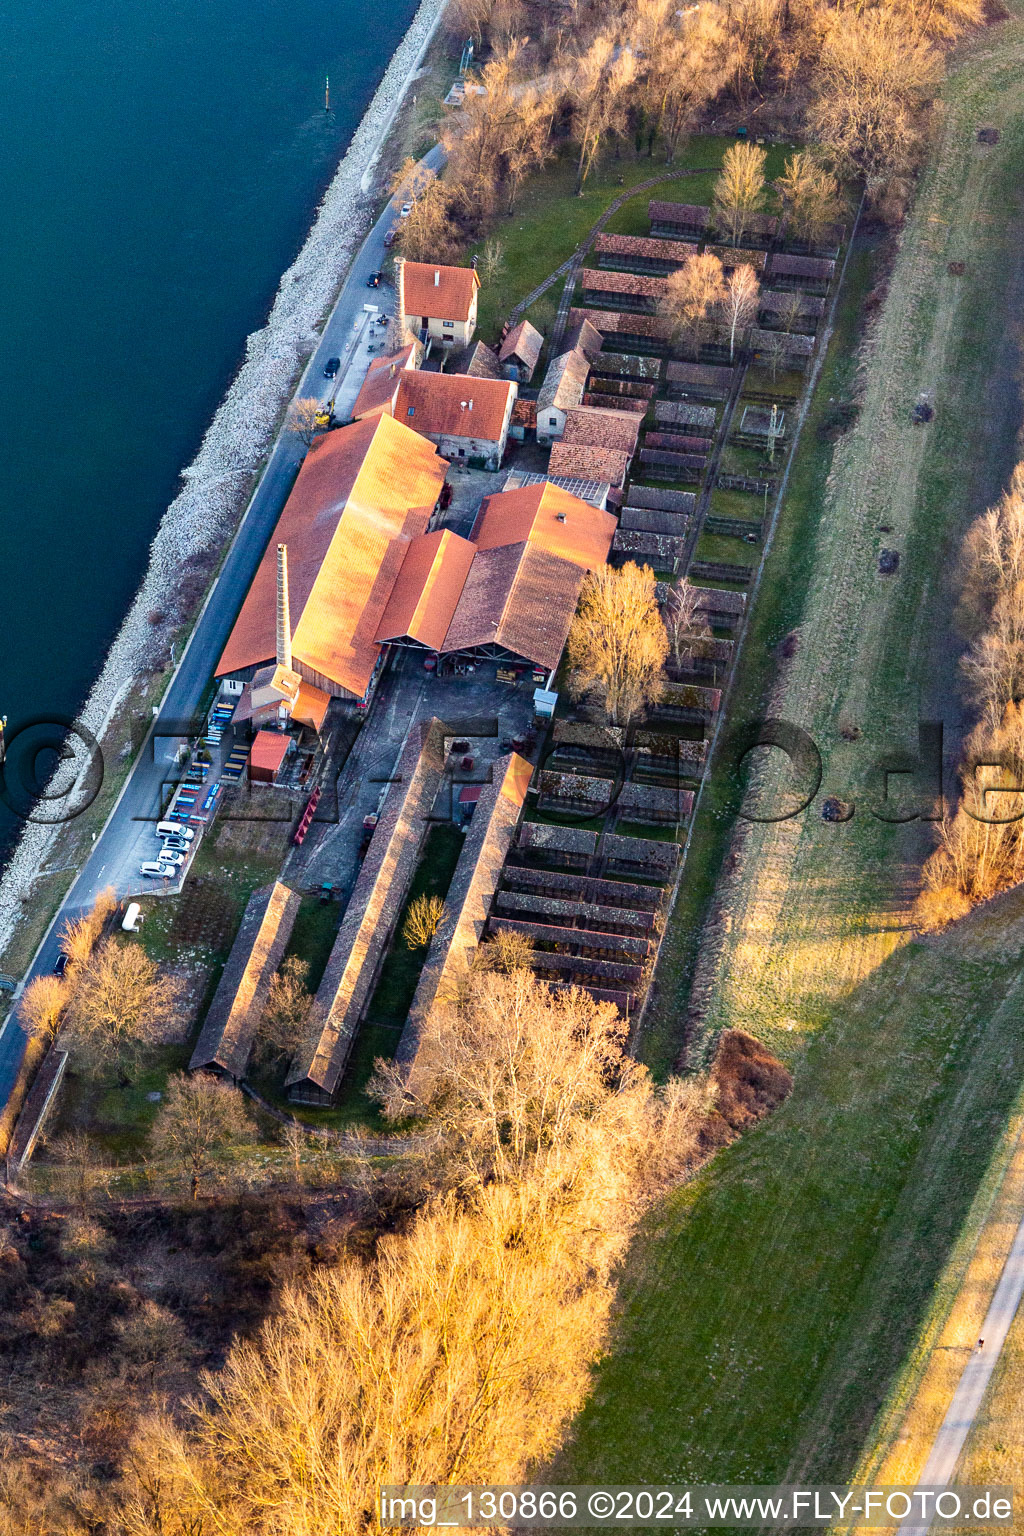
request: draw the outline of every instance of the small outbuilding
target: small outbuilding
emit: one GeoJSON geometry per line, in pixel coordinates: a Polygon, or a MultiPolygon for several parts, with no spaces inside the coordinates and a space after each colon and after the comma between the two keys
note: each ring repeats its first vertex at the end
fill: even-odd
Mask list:
{"type": "Polygon", "coordinates": [[[253,741],[249,756],[250,777],[253,782],[272,784],[276,783],[281,769],[288,754],[293,745],[292,738],[284,732],[261,729],[253,741]]]}
{"type": "Polygon", "coordinates": [[[523,320],[509,331],[499,349],[498,358],[508,377],[520,383],[529,383],[538,364],[543,344],[543,336],[529,321],[523,320]]]}

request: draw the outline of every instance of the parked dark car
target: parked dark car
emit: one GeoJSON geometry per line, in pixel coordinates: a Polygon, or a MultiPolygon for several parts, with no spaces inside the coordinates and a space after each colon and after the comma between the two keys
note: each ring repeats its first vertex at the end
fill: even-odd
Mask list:
{"type": "Polygon", "coordinates": [[[382,277],[380,270],[372,273],[368,276],[366,286],[370,288],[375,288],[379,287],[382,277]]]}
{"type": "Polygon", "coordinates": [[[67,954],[62,951],[59,955],[53,969],[54,976],[62,977],[66,970],[69,958],[67,954]]]}
{"type": "Polygon", "coordinates": [[[340,368],[340,358],[336,357],[329,358],[324,368],[324,376],[333,379],[337,374],[340,368]]]}

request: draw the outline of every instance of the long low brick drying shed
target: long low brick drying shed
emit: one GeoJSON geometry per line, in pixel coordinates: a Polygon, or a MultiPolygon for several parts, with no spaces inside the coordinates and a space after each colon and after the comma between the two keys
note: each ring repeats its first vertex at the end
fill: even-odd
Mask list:
{"type": "Polygon", "coordinates": [[[279,881],[255,891],[249,902],[189,1064],[189,1069],[214,1071],[238,1082],[245,1074],[258,1021],[268,996],[272,978],[280,964],[292,932],[302,898],[279,881]]]}
{"type": "Polygon", "coordinates": [[[290,1096],[297,1103],[328,1104],[337,1091],[357,1030],[369,1001],[410,887],[430,823],[429,817],[442,780],[445,764],[445,726],[435,717],[411,730],[399,758],[370,846],[349,900],[313,1006],[313,1028],[297,1053],[285,1082],[290,1096]]]}
{"type": "Polygon", "coordinates": [[[432,940],[395,1058],[411,1082],[423,1037],[434,1019],[436,1005],[451,991],[459,974],[469,967],[484,931],[497,885],[519,821],[533,769],[529,761],[513,752],[495,762],[490,783],[482,789],[444,904],[444,916],[432,940]]]}

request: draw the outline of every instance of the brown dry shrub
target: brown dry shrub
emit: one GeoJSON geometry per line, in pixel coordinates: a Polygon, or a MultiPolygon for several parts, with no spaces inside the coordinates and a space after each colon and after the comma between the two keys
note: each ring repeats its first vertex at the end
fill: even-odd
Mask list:
{"type": "Polygon", "coordinates": [[[788,1097],[793,1085],[792,1074],[759,1040],[742,1030],[728,1028],[721,1036],[711,1076],[715,1108],[705,1131],[705,1138],[710,1146],[723,1145],[775,1110],[788,1097]]]}

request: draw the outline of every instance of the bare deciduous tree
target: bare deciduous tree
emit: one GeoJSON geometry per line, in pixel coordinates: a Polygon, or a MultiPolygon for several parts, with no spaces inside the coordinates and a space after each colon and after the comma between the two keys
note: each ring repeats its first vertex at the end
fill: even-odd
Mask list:
{"type": "Polygon", "coordinates": [[[626,95],[636,75],[636,61],[633,53],[622,47],[614,32],[607,31],[599,34],[574,61],[567,83],[573,115],[572,137],[578,148],[576,191],[581,194],[603,143],[609,135],[621,131],[625,124],[626,95]]]}
{"type": "Polygon", "coordinates": [[[494,284],[504,269],[504,245],[500,239],[492,238],[486,242],[480,254],[478,269],[482,281],[488,285],[494,284]]]}
{"type": "Polygon", "coordinates": [[[78,918],[71,918],[66,921],[61,934],[60,947],[68,962],[69,982],[73,977],[75,970],[88,961],[102,933],[108,919],[117,907],[116,898],[112,887],[107,887],[99,892],[89,912],[78,918]]]}
{"type": "Polygon", "coordinates": [[[670,588],[662,611],[662,615],[671,653],[677,668],[692,657],[694,640],[710,634],[710,628],[698,611],[699,592],[683,576],[670,588]]]}
{"type": "Polygon", "coordinates": [[[307,1025],[312,998],[307,983],[309,966],[307,962],[294,955],[287,958],[272,979],[267,998],[258,1027],[257,1040],[262,1051],[269,1056],[293,1055],[302,1039],[307,1025]]]}
{"type": "Polygon", "coordinates": [[[668,276],[660,310],[670,322],[674,337],[680,340],[688,331],[692,338],[694,351],[698,351],[708,319],[721,306],[726,294],[723,266],[719,258],[712,251],[688,257],[682,266],[668,276]]]}
{"type": "Polygon", "coordinates": [[[570,689],[576,697],[591,695],[599,699],[610,721],[625,726],[659,699],[664,683],[664,665],[669,646],[656,601],[654,572],[648,567],[629,562],[621,568],[603,567],[587,576],[569,636],[567,652],[571,671],[570,689]]]}
{"type": "Polygon", "coordinates": [[[77,973],[65,1026],[71,1049],[94,1071],[117,1059],[131,1062],[144,1047],[157,1043],[178,1020],[182,988],[178,980],[161,973],[156,964],[138,944],[126,945],[112,938],[99,943],[85,966],[77,973]]]}
{"type": "Polygon", "coordinates": [[[938,847],[927,862],[916,915],[923,926],[939,926],[961,915],[968,907],[1022,881],[1024,873],[1024,706],[1020,702],[1024,689],[1024,465],[1018,465],[1000,502],[974,522],[964,541],[961,564],[964,593],[962,606],[976,632],[962,665],[970,704],[981,719],[966,741],[955,814],[941,822],[938,847]]]}
{"type": "Polygon", "coordinates": [[[802,312],[802,297],[798,290],[790,290],[772,295],[771,305],[772,311],[777,318],[780,330],[785,334],[791,334],[796,323],[802,312]]]}
{"type": "Polygon", "coordinates": [[[521,969],[530,971],[533,952],[530,942],[524,934],[510,930],[500,930],[486,943],[479,946],[475,954],[475,961],[478,968],[496,970],[509,974],[521,969]]]}
{"type": "Polygon", "coordinates": [[[905,175],[915,161],[922,137],[922,110],[941,74],[940,58],[931,45],[917,37],[894,12],[882,8],[835,13],[825,31],[816,73],[815,94],[808,113],[809,129],[841,176],[864,175],[870,195],[877,196],[893,179],[905,175]]]}
{"type": "Polygon", "coordinates": [[[318,431],[317,418],[322,409],[320,401],[315,397],[301,397],[294,400],[289,407],[288,418],[289,429],[306,448],[310,447],[318,431]]]}
{"type": "Polygon", "coordinates": [[[19,1013],[24,1026],[31,1038],[48,1045],[57,1037],[70,996],[69,985],[55,975],[35,977],[25,988],[19,1006],[19,1013]]]}
{"type": "Polygon", "coordinates": [[[765,150],[756,144],[738,142],[730,147],[724,155],[721,173],[715,185],[713,199],[716,224],[738,246],[751,214],[763,208],[766,198],[764,167],[767,158],[765,150]]]}
{"type": "Polygon", "coordinates": [[[576,990],[556,994],[520,970],[511,976],[476,974],[464,1003],[428,1041],[420,1094],[411,1098],[395,1069],[381,1066],[375,1086],[390,1113],[415,1113],[447,1150],[437,1173],[438,1194],[400,1234],[382,1236],[370,1261],[352,1257],[320,1271],[307,1289],[289,1288],[257,1339],[236,1344],[224,1370],[211,1377],[186,1429],[165,1418],[151,1423],[136,1446],[132,1480],[124,1501],[125,1528],[134,1536],[160,1529],[183,1534],[213,1521],[222,1536],[270,1536],[271,1530],[367,1532],[380,1483],[512,1480],[550,1455],[565,1422],[589,1389],[588,1363],[604,1336],[613,1295],[611,1277],[645,1202],[691,1164],[707,1101],[704,1085],[673,1083],[660,1091],[624,1051],[625,1026],[612,1007],[576,990]]]}
{"type": "Polygon", "coordinates": [[[723,308],[729,331],[730,362],[734,360],[737,332],[742,333],[750,324],[757,312],[760,290],[758,280],[753,268],[747,264],[742,264],[731,271],[727,281],[723,308]]]}
{"type": "Polygon", "coordinates": [[[215,1168],[219,1153],[233,1146],[243,1145],[251,1141],[253,1128],[240,1091],[205,1073],[190,1075],[178,1073],[169,1078],[165,1097],[153,1127],[151,1143],[156,1155],[177,1164],[188,1182],[191,1198],[197,1200],[201,1186],[215,1168]]]}
{"type": "Polygon", "coordinates": [[[820,238],[828,227],[839,219],[842,211],[842,199],[838,181],[805,150],[790,157],[777,184],[785,204],[789,229],[798,237],[813,244],[820,238]]]}
{"type": "Polygon", "coordinates": [[[443,918],[444,906],[440,896],[423,894],[414,899],[409,908],[403,928],[403,937],[408,948],[412,950],[425,948],[429,945],[443,918]]]}

